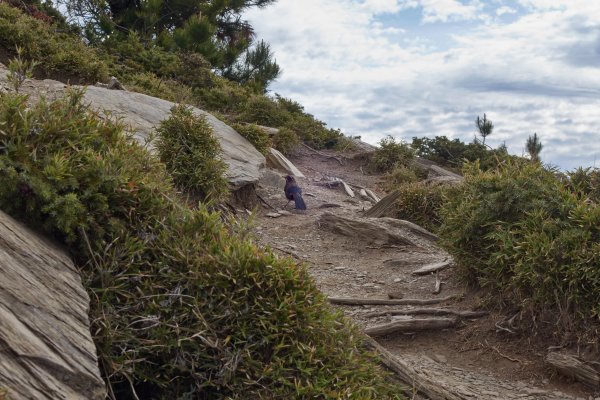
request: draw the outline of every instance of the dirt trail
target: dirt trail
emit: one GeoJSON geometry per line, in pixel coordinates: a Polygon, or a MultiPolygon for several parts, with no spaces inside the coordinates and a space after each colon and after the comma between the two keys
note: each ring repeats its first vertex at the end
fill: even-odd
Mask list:
{"type": "MultiPolygon", "coordinates": [[[[258,241],[280,252],[306,262],[320,289],[329,297],[375,298],[386,299],[389,293],[400,293],[404,298],[431,299],[454,295],[458,298],[433,307],[443,307],[458,310],[473,310],[479,303],[479,293],[467,293],[463,285],[452,276],[452,268],[441,271],[442,289],[440,294],[434,295],[435,275],[415,276],[410,273],[425,264],[445,260],[449,255],[432,242],[423,241],[419,247],[409,246],[386,247],[372,244],[367,240],[344,236],[323,229],[318,222],[325,212],[342,216],[356,218],[373,204],[361,199],[357,190],[355,198],[351,198],[340,188],[325,188],[318,183],[332,177],[340,178],[349,183],[369,188],[381,197],[385,194],[377,186],[379,177],[362,174],[360,161],[348,161],[341,165],[338,161],[303,150],[290,159],[307,178],[298,179],[308,206],[307,212],[293,210],[293,201],[287,209],[292,213],[274,219],[265,215],[273,210],[264,209],[256,220],[255,232],[258,241]]],[[[549,344],[540,338],[516,335],[497,329],[495,324],[507,316],[493,313],[486,317],[472,320],[466,319],[455,328],[446,330],[406,334],[396,334],[376,339],[383,346],[412,368],[427,373],[433,381],[446,381],[449,392],[436,398],[461,399],[594,399],[593,394],[580,385],[563,379],[544,366],[543,357],[549,344]]],[[[339,306],[345,314],[364,327],[371,327],[403,317],[370,317],[365,314],[388,309],[411,308],[404,306],[339,306]]],[[[272,207],[281,208],[287,203],[283,195],[283,178],[273,177],[261,183],[258,192],[272,207]]]]}

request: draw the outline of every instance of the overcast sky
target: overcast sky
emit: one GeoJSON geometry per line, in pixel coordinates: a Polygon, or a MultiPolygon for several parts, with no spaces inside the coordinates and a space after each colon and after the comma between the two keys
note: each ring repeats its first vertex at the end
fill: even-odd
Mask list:
{"type": "Polygon", "coordinates": [[[375,143],[387,135],[410,141],[413,136],[446,136],[471,142],[476,131],[474,119],[485,112],[496,128],[486,141],[495,147],[505,142],[511,153],[521,155],[528,136],[537,131],[544,146],[542,160],[568,170],[580,166],[600,166],[600,0],[279,0],[276,4],[247,14],[258,37],[269,42],[284,73],[270,88],[274,92],[298,101],[310,112],[333,128],[340,128],[346,135],[361,135],[364,141],[375,143]]]}

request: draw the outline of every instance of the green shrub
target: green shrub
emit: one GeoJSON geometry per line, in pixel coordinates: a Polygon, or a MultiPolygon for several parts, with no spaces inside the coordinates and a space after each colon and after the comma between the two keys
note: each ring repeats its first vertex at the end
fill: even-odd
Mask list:
{"type": "Polygon", "coordinates": [[[79,37],[66,33],[59,32],[57,27],[27,15],[21,11],[4,3],[0,3],[0,47],[13,56],[17,46],[23,49],[23,55],[26,59],[38,61],[42,72],[47,75],[65,78],[76,78],[88,83],[94,83],[98,81],[106,81],[108,77],[108,69],[105,59],[101,57],[99,52],[86,46],[79,37]]]}
{"type": "Polygon", "coordinates": [[[339,131],[326,128],[326,125],[309,114],[301,113],[303,114],[291,114],[290,119],[286,122],[285,127],[291,129],[303,142],[316,149],[333,148],[336,146],[339,140],[340,136],[344,136],[339,131]]]}
{"type": "Polygon", "coordinates": [[[224,176],[226,169],[226,165],[220,158],[221,148],[218,139],[214,136],[212,128],[203,116],[196,116],[191,109],[180,105],[172,108],[170,118],[162,122],[158,130],[158,140],[156,146],[161,159],[172,176],[174,181],[177,186],[204,199],[219,200],[225,197],[228,191],[228,183],[224,176]]]}
{"type": "Polygon", "coordinates": [[[178,103],[188,103],[192,98],[192,92],[190,88],[174,80],[168,79],[162,79],[150,72],[146,72],[142,73],[138,73],[127,76],[123,81],[128,90],[146,94],[155,97],[178,103]]]}
{"type": "Polygon", "coordinates": [[[579,194],[598,204],[600,201],[600,170],[593,168],[581,168],[581,167],[573,171],[567,173],[566,180],[565,182],[567,187],[574,192],[579,194]]]}
{"type": "Polygon", "coordinates": [[[134,398],[133,389],[142,399],[211,398],[250,399],[339,398],[374,399],[398,398],[398,389],[385,382],[385,374],[376,367],[371,356],[363,352],[357,329],[343,323],[339,314],[333,314],[304,267],[260,249],[223,224],[220,216],[203,208],[189,209],[179,200],[163,165],[123,132],[119,125],[93,116],[79,101],[81,94],[75,94],[63,100],[26,109],[26,97],[0,96],[0,208],[68,244],[78,265],[90,297],[90,321],[101,370],[116,398],[134,398]]]}
{"type": "Polygon", "coordinates": [[[256,125],[252,124],[236,124],[232,127],[250,142],[258,151],[264,155],[268,153],[271,146],[271,140],[269,134],[261,128],[256,125]]]}
{"type": "Polygon", "coordinates": [[[415,151],[409,146],[401,142],[396,142],[395,138],[389,136],[379,141],[380,148],[373,153],[369,161],[369,168],[378,172],[389,172],[399,166],[409,166],[415,157],[415,151]]]}
{"type": "Polygon", "coordinates": [[[279,107],[277,103],[268,97],[261,95],[256,95],[249,98],[238,117],[239,122],[243,122],[267,126],[270,127],[278,127],[285,126],[289,121],[291,117],[287,111],[279,107]]]}
{"type": "Polygon", "coordinates": [[[395,204],[394,217],[410,221],[419,225],[433,232],[438,231],[442,221],[441,216],[442,210],[447,201],[458,190],[454,185],[434,184],[429,184],[421,182],[408,182],[399,186],[400,196],[395,204]]]}
{"type": "Polygon", "coordinates": [[[291,154],[299,142],[298,137],[295,132],[288,128],[284,127],[280,128],[278,133],[273,136],[273,147],[279,151],[283,154],[287,156],[291,154]]]}
{"type": "Polygon", "coordinates": [[[600,209],[566,187],[554,171],[546,169],[537,163],[521,162],[508,162],[495,170],[484,172],[479,169],[477,164],[469,165],[465,171],[465,183],[458,194],[450,199],[443,212],[443,224],[440,230],[444,245],[454,257],[464,278],[501,294],[505,302],[514,304],[527,303],[538,307],[558,309],[585,318],[600,316],[600,209]]]}
{"type": "Polygon", "coordinates": [[[399,187],[403,185],[417,182],[420,179],[414,169],[403,165],[398,165],[388,174],[384,178],[384,186],[387,191],[392,191],[399,187]]]}
{"type": "Polygon", "coordinates": [[[422,137],[424,138],[413,137],[411,147],[415,149],[417,156],[430,160],[442,166],[459,171],[461,169],[464,162],[473,162],[479,160],[480,167],[485,170],[495,168],[499,162],[503,162],[509,158],[516,158],[509,155],[505,146],[501,146],[496,149],[492,149],[478,141],[466,144],[458,139],[449,140],[446,136],[437,136],[433,138],[422,137]]]}

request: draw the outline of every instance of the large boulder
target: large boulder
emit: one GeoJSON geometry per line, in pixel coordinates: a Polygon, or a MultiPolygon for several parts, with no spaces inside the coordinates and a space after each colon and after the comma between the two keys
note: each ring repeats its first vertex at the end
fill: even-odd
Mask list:
{"type": "Polygon", "coordinates": [[[99,372],[95,347],[90,334],[88,316],[89,298],[83,287],[77,270],[69,258],[61,249],[0,211],[0,306],[0,389],[5,390],[10,400],[51,399],[105,399],[105,387],[99,372]]]}
{"type": "MultiPolygon", "coordinates": [[[[148,143],[156,127],[164,120],[169,118],[171,109],[175,103],[143,94],[121,90],[112,90],[106,87],[90,86],[85,90],[84,100],[94,109],[102,113],[118,117],[133,130],[135,138],[142,144],[148,144],[149,148],[153,149],[152,142],[148,143]]],[[[198,115],[205,116],[219,140],[222,148],[222,157],[228,168],[226,175],[234,190],[258,181],[264,172],[266,161],[264,156],[254,148],[254,146],[232,128],[209,113],[192,106],[193,111],[198,115]]],[[[60,82],[52,80],[27,80],[23,86],[22,91],[31,95],[34,102],[42,95],[51,100],[64,95],[67,86],[60,82]]],[[[7,72],[6,67],[0,64],[0,90],[8,90],[9,86],[6,77],[7,72]]]]}
{"type": "MultiPolygon", "coordinates": [[[[171,109],[175,103],[138,93],[119,90],[110,90],[102,87],[90,86],[86,90],[84,99],[94,108],[108,111],[119,117],[135,131],[137,140],[144,143],[161,121],[169,118],[171,109]]],[[[263,174],[266,161],[264,156],[254,148],[254,146],[232,128],[209,113],[197,108],[191,107],[197,115],[204,116],[218,138],[222,148],[222,156],[228,167],[226,174],[229,181],[235,189],[240,188],[248,184],[257,182],[263,174]]]]}

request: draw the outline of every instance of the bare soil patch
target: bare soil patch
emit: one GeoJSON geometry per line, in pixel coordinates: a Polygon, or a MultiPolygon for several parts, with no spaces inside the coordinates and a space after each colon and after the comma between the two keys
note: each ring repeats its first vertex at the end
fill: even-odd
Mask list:
{"type": "MultiPolygon", "coordinates": [[[[408,299],[435,299],[454,295],[455,299],[431,307],[458,310],[481,310],[486,293],[468,289],[454,276],[452,267],[439,271],[437,279],[441,280],[441,292],[435,295],[436,275],[413,276],[413,271],[426,264],[447,260],[450,256],[433,241],[423,239],[418,246],[389,246],[372,243],[366,238],[350,237],[331,232],[319,225],[324,212],[350,218],[360,218],[362,213],[373,205],[361,197],[356,189],[354,198],[348,196],[342,188],[328,188],[318,184],[333,177],[343,179],[346,183],[371,189],[381,198],[385,195],[380,186],[380,176],[365,174],[362,160],[345,160],[343,165],[334,159],[320,156],[304,149],[299,149],[298,153],[290,159],[306,177],[298,180],[308,207],[306,212],[293,210],[293,203],[288,208],[291,214],[273,218],[265,216],[273,209],[263,208],[256,219],[255,232],[258,243],[270,246],[283,255],[293,257],[306,263],[319,288],[329,297],[345,297],[375,299],[401,298],[408,299]]],[[[551,337],[531,336],[530,331],[510,329],[520,324],[516,319],[507,324],[511,316],[492,309],[487,316],[479,318],[462,318],[456,327],[443,330],[393,334],[375,339],[397,357],[419,364],[419,360],[433,361],[441,368],[482,377],[483,386],[492,380],[502,387],[509,386],[515,389],[514,398],[593,398],[600,395],[555,373],[543,361],[549,347],[557,345],[551,337]]],[[[423,306],[360,305],[356,306],[338,305],[344,314],[363,327],[371,327],[407,317],[399,315],[368,316],[377,311],[418,308],[423,306]]],[[[287,202],[283,193],[283,187],[274,182],[261,184],[257,192],[272,206],[280,210],[287,202]]],[[[486,395],[477,395],[473,398],[495,398],[492,391],[486,395]]]]}

